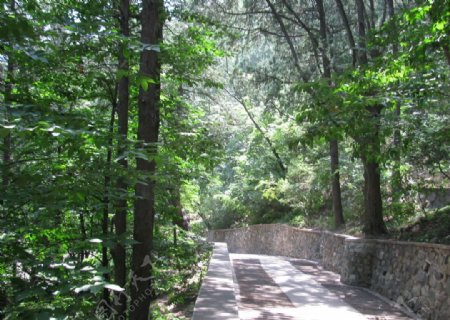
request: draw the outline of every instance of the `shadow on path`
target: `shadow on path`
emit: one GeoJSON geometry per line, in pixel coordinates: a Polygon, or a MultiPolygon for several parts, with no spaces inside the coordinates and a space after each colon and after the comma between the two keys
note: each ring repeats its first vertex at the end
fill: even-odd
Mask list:
{"type": "Polygon", "coordinates": [[[296,309],[288,297],[265,271],[262,266],[259,259],[233,259],[233,265],[236,279],[238,283],[240,299],[238,301],[240,314],[242,319],[290,320],[294,318],[286,314],[286,309],[290,309],[291,313],[296,309]],[[276,309],[285,309],[277,312],[276,309]],[[271,308],[276,310],[267,310],[267,308],[271,308]]]}
{"type": "Polygon", "coordinates": [[[361,313],[367,317],[367,319],[378,320],[401,320],[412,319],[398,309],[371,293],[361,288],[344,285],[340,281],[340,276],[333,272],[324,270],[317,264],[301,260],[293,260],[289,262],[301,272],[314,276],[314,277],[317,282],[361,313]]]}

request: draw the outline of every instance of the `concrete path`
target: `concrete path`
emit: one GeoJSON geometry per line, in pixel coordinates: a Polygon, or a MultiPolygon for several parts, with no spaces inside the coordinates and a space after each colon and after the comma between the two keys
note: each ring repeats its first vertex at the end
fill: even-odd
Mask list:
{"type": "Polygon", "coordinates": [[[238,319],[238,312],[235,291],[235,285],[233,279],[233,271],[226,243],[214,243],[214,247],[213,254],[210,261],[207,274],[203,281],[194,309],[192,320],[213,320],[225,319],[230,320],[238,319]]]}
{"type": "Polygon", "coordinates": [[[194,309],[193,320],[292,320],[296,319],[307,320],[401,320],[412,319],[398,309],[394,307],[386,300],[365,289],[347,286],[340,283],[338,274],[324,270],[315,262],[284,257],[242,254],[229,254],[226,243],[214,243],[214,250],[207,274],[203,281],[194,309]]]}
{"type": "Polygon", "coordinates": [[[319,265],[309,261],[280,257],[244,254],[230,254],[234,275],[236,297],[239,319],[252,320],[259,319],[263,320],[280,319],[325,320],[334,319],[357,320],[371,319],[384,320],[396,320],[411,319],[407,315],[395,308],[386,301],[375,295],[363,289],[346,286],[339,282],[339,275],[322,269],[319,265]]]}

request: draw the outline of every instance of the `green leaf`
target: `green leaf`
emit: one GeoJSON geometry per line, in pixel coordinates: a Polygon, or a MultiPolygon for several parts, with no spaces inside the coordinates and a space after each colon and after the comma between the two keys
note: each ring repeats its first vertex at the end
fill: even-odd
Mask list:
{"type": "Polygon", "coordinates": [[[445,21],[440,21],[436,23],[433,26],[433,30],[436,31],[443,31],[445,28],[445,23],[446,25],[445,21]]]}
{"type": "Polygon", "coordinates": [[[147,76],[141,75],[139,75],[137,79],[137,80],[139,84],[143,89],[145,91],[147,91],[150,84],[155,84],[158,82],[153,79],[147,76]]]}

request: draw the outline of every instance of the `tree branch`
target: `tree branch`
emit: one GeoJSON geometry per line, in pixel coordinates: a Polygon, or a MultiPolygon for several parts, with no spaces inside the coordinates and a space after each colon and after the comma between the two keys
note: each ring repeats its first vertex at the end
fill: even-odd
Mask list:
{"type": "Polygon", "coordinates": [[[335,0],[338,10],[347,33],[347,37],[351,48],[352,50],[352,64],[355,68],[357,60],[356,50],[356,46],[354,38],[352,31],[350,27],[349,21],[342,2],[341,0],[335,0]]]}
{"type": "Polygon", "coordinates": [[[283,176],[285,176],[287,170],[280,156],[273,145],[272,141],[269,138],[264,131],[259,125],[256,121],[252,114],[251,114],[244,101],[243,101],[234,94],[232,94],[228,89],[224,88],[225,91],[241,105],[244,109],[249,118],[254,125],[256,129],[260,132],[264,139],[267,143],[277,161],[280,168],[282,172],[283,176]]]}
{"type": "Polygon", "coordinates": [[[271,0],[266,0],[266,2],[270,8],[275,19],[278,23],[282,32],[285,36],[285,38],[288,44],[294,60],[294,65],[296,68],[300,76],[304,82],[308,82],[308,79],[304,73],[303,73],[301,68],[299,64],[299,58],[291,39],[288,33],[285,25],[281,17],[277,12],[274,6],[270,1],[271,0]]]}
{"type": "MultiPolygon", "coordinates": [[[[307,33],[309,37],[313,47],[313,50],[316,61],[316,64],[319,65],[319,61],[318,48],[319,47],[317,38],[314,35],[311,29],[301,20],[299,15],[294,11],[292,7],[287,1],[288,0],[282,0],[283,3],[291,14],[294,16],[296,23],[302,27],[307,33]]],[[[319,74],[320,72],[320,67],[319,69],[319,74]]]]}

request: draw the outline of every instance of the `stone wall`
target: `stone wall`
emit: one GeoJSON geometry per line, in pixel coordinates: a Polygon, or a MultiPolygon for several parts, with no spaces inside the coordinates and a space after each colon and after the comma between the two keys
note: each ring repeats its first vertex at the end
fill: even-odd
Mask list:
{"type": "Polygon", "coordinates": [[[450,246],[444,245],[369,239],[363,239],[326,232],[295,228],[284,225],[276,224],[272,225],[256,225],[246,228],[210,231],[209,240],[227,242],[230,252],[276,255],[307,259],[318,261],[325,268],[341,274],[341,281],[348,284],[361,286],[369,288],[411,309],[425,319],[450,319],[450,246]]]}
{"type": "Polygon", "coordinates": [[[276,224],[271,225],[254,225],[247,228],[243,228],[227,230],[215,230],[210,232],[209,239],[213,241],[226,242],[230,252],[235,253],[263,254],[284,256],[291,257],[299,257],[305,259],[320,261],[325,268],[340,273],[342,268],[345,239],[353,237],[344,236],[331,233],[290,227],[286,225],[276,224]]]}
{"type": "Polygon", "coordinates": [[[434,244],[371,240],[377,248],[375,253],[370,288],[394,300],[399,303],[407,306],[427,319],[450,319],[450,246],[434,244]]]}

